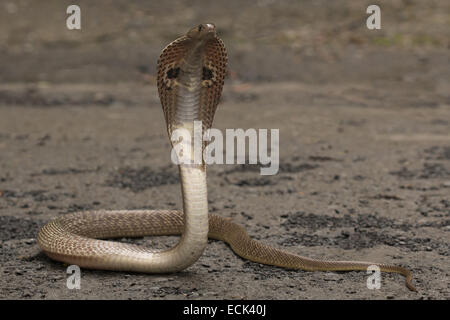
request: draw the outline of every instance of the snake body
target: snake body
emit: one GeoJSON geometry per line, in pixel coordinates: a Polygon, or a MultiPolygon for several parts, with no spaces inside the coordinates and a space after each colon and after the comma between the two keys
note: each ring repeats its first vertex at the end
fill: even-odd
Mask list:
{"type": "MultiPolygon", "coordinates": [[[[412,276],[409,270],[399,266],[369,262],[316,260],[290,253],[264,244],[251,239],[244,228],[227,219],[208,213],[206,174],[206,164],[193,162],[179,164],[179,168],[183,200],[183,211],[165,210],[138,210],[126,211],[122,210],[77,212],[59,217],[48,223],[40,230],[37,240],[42,250],[52,259],[86,268],[155,273],[177,272],[188,267],[197,261],[203,252],[207,244],[208,237],[228,243],[236,254],[251,261],[292,269],[311,271],[337,271],[366,270],[369,266],[376,265],[381,271],[398,273],[405,276],[407,287],[411,290],[416,290],[411,283],[412,276]],[[148,236],[149,235],[181,235],[180,241],[174,248],[163,251],[152,250],[132,244],[102,240],[108,238],[148,236]]],[[[164,48],[158,62],[158,91],[163,109],[169,138],[176,129],[183,129],[194,135],[194,121],[201,121],[203,132],[211,127],[216,108],[221,94],[226,72],[227,57],[224,44],[216,35],[215,26],[211,24],[202,24],[193,28],[185,35],[177,39],[164,48]]],[[[190,160],[195,157],[191,153],[190,160]]]]}

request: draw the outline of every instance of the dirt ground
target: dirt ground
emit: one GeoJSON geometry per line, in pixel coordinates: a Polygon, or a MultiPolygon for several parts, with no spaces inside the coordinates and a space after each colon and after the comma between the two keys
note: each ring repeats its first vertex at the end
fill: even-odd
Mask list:
{"type": "MultiPolygon", "coordinates": [[[[450,4],[445,1],[381,1],[382,30],[368,30],[365,26],[367,1],[297,1],[291,0],[225,1],[76,1],[82,12],[82,31],[68,31],[65,24],[67,6],[74,1],[1,0],[0,11],[0,299],[449,299],[450,205],[450,89],[449,46],[450,4]],[[311,272],[293,271],[251,263],[238,257],[223,242],[211,241],[200,260],[182,273],[158,275],[82,270],[80,291],[66,288],[66,266],[44,256],[35,243],[39,228],[54,217],[81,210],[102,209],[182,208],[177,167],[170,162],[170,149],[155,83],[155,64],[161,48],[199,22],[214,22],[229,54],[229,72],[214,124],[215,128],[280,128],[280,172],[273,176],[261,176],[256,165],[211,165],[208,169],[209,210],[243,225],[254,239],[313,258],[377,261],[410,267],[419,293],[408,292],[400,275],[383,274],[380,290],[368,290],[366,272],[311,272]]],[[[148,247],[167,248],[176,243],[177,237],[121,239],[148,247]]]]}

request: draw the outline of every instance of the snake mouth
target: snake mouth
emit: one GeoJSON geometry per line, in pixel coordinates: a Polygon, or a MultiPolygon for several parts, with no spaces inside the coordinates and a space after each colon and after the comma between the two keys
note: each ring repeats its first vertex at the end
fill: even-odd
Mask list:
{"type": "Polygon", "coordinates": [[[200,24],[198,27],[199,32],[202,31],[211,32],[215,32],[215,25],[210,23],[205,23],[207,24],[200,24]]]}
{"type": "Polygon", "coordinates": [[[188,37],[194,39],[207,39],[212,38],[216,36],[216,28],[214,24],[210,23],[203,23],[205,24],[200,24],[192,28],[187,34],[188,37]]]}

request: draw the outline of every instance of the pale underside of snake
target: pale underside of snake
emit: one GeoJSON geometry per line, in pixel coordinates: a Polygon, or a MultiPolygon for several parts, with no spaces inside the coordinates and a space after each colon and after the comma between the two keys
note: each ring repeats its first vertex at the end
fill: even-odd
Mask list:
{"type": "MultiPolygon", "coordinates": [[[[183,211],[164,210],[102,211],[79,212],[62,216],[50,222],[41,229],[38,236],[38,242],[43,251],[52,259],[86,268],[110,270],[155,273],[165,273],[181,271],[196,262],[202,254],[207,244],[208,238],[218,239],[228,243],[236,254],[251,261],[284,268],[311,271],[338,271],[367,270],[368,266],[377,265],[381,271],[399,273],[406,277],[406,286],[411,290],[416,290],[411,283],[412,276],[410,271],[400,266],[358,261],[332,261],[312,259],[287,252],[253,240],[248,235],[244,228],[222,217],[208,213],[206,174],[206,164],[180,164],[179,169],[183,201],[183,211]],[[173,249],[162,251],[152,250],[131,244],[104,240],[110,238],[158,235],[181,235],[181,239],[173,249]]],[[[203,132],[211,127],[222,89],[226,72],[227,56],[223,41],[218,38],[213,24],[202,24],[193,28],[185,35],[172,42],[164,48],[158,62],[158,91],[163,109],[169,138],[175,129],[181,128],[186,129],[193,133],[193,121],[202,121],[203,132]]]]}

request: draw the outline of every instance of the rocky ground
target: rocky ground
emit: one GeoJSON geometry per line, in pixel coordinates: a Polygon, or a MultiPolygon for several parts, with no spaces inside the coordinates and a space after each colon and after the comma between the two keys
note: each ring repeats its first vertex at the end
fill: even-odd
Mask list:
{"type": "MultiPolygon", "coordinates": [[[[382,29],[370,31],[365,26],[367,2],[341,1],[242,1],[210,2],[96,1],[79,1],[82,12],[82,31],[68,31],[65,26],[67,1],[21,1],[1,1],[0,7],[0,299],[426,299],[449,299],[450,182],[449,5],[442,1],[378,1],[382,11],[382,29]],[[211,165],[208,169],[209,204],[211,212],[230,218],[245,227],[253,238],[292,252],[316,258],[374,261],[399,264],[412,269],[418,293],[408,292],[400,275],[382,274],[381,290],[368,290],[366,272],[313,272],[291,271],[249,262],[237,257],[225,243],[212,240],[198,263],[178,274],[155,275],[83,270],[80,291],[66,288],[66,265],[49,260],[39,249],[35,238],[40,227],[52,218],[75,211],[105,209],[182,208],[177,168],[170,162],[170,149],[155,84],[155,64],[161,48],[198,22],[215,22],[229,52],[229,67],[223,97],[215,117],[215,128],[280,128],[280,171],[275,176],[261,176],[257,165],[211,165]]],[[[176,243],[177,237],[121,239],[148,247],[167,248],[176,243]]]]}

